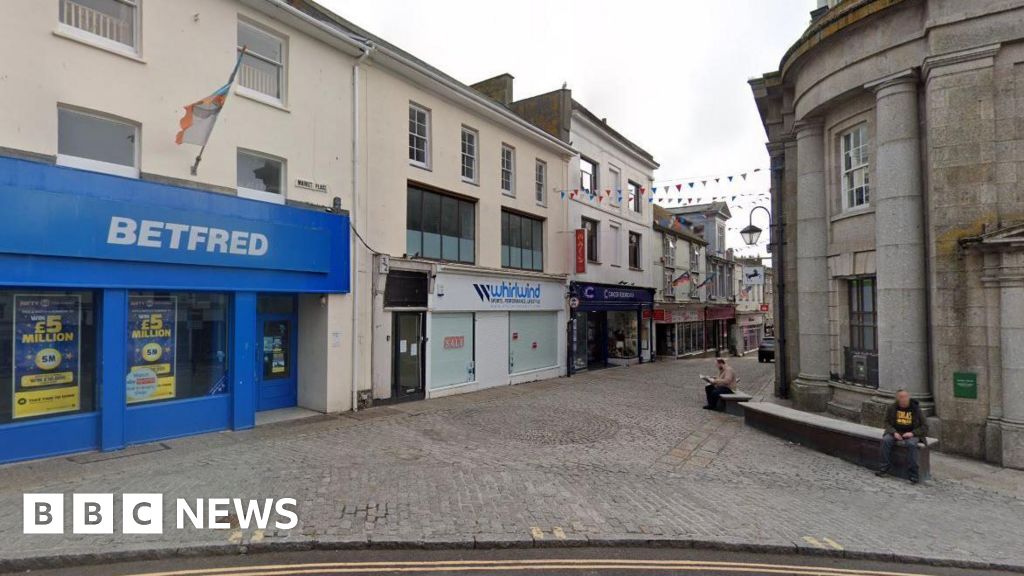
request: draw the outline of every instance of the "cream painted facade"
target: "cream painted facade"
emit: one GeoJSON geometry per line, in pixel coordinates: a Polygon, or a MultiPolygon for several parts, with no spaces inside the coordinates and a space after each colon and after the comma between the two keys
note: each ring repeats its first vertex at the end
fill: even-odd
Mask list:
{"type": "MultiPolygon", "coordinates": [[[[8,55],[0,66],[3,88],[0,94],[0,154],[54,163],[58,152],[58,106],[125,121],[138,127],[137,164],[141,179],[237,195],[236,157],[239,148],[284,160],[284,199],[288,204],[329,207],[339,198],[342,211],[352,207],[352,77],[357,47],[317,27],[297,12],[264,0],[187,0],[139,2],[135,49],[120,47],[60,22],[59,1],[16,0],[3,3],[4,16],[0,23],[0,51],[8,55]],[[225,83],[236,59],[239,21],[273,33],[284,41],[284,96],[274,105],[235,84],[194,177],[189,169],[199,149],[195,146],[174,144],[184,106],[206,96],[225,83]],[[326,186],[326,192],[313,191],[296,185],[299,179],[326,186]]],[[[350,410],[351,295],[302,295],[298,300],[299,406],[323,412],[350,410]]]]}

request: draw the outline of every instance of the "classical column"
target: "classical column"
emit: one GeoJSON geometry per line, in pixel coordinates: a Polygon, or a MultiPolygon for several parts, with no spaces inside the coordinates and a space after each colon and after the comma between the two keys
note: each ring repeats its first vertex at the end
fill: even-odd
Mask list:
{"type": "Polygon", "coordinates": [[[796,408],[815,411],[824,411],[830,398],[829,381],[829,339],[827,249],[828,243],[828,214],[825,186],[825,162],[823,124],[819,121],[802,121],[796,125],[797,149],[797,274],[799,333],[799,374],[792,387],[791,394],[796,408]]]}
{"type": "Polygon", "coordinates": [[[875,206],[876,276],[877,295],[879,387],[884,393],[906,388],[914,397],[927,401],[932,397],[929,385],[923,208],[918,106],[918,79],[916,73],[909,71],[868,85],[876,93],[875,162],[875,179],[872,185],[870,202],[875,206]]]}
{"type": "Polygon", "coordinates": [[[1003,466],[1024,469],[1024,278],[1024,251],[1001,253],[1000,312],[1000,343],[1002,394],[1001,450],[1003,466]]]}

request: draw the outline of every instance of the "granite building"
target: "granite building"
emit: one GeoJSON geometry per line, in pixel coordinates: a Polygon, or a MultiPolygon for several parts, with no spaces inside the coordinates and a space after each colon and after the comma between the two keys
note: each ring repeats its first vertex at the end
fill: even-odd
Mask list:
{"type": "Polygon", "coordinates": [[[797,407],[875,423],[898,388],[908,389],[924,406],[944,450],[1024,469],[1024,195],[1024,2],[999,0],[842,0],[815,10],[808,28],[783,57],[778,69],[750,82],[767,135],[772,168],[773,251],[776,273],[777,393],[792,398],[797,407]]]}

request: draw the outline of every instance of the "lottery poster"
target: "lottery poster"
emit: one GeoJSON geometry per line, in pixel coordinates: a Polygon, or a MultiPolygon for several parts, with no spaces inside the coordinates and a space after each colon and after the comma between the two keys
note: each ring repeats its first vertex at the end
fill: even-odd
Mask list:
{"type": "Polygon", "coordinates": [[[13,387],[12,419],[75,411],[79,410],[81,398],[81,341],[81,298],[77,295],[45,295],[16,294],[14,298],[13,387]]]}
{"type": "Polygon", "coordinates": [[[128,316],[128,373],[126,379],[126,400],[128,404],[174,398],[176,394],[175,367],[176,351],[176,315],[177,301],[175,296],[130,296],[128,316]]]}

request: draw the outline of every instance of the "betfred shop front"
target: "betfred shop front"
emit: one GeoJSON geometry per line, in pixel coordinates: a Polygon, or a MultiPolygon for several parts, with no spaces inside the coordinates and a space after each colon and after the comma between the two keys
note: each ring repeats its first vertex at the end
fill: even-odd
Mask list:
{"type": "Polygon", "coordinates": [[[0,463],[95,449],[112,450],[138,443],[211,431],[253,427],[256,410],[295,405],[299,370],[296,359],[302,346],[326,346],[326,341],[299,343],[300,306],[304,303],[308,314],[325,314],[329,302],[341,306],[335,295],[349,291],[347,216],[240,199],[236,197],[0,157],[0,326],[0,463]]]}
{"type": "Polygon", "coordinates": [[[572,282],[569,289],[571,314],[569,329],[569,364],[571,372],[647,362],[653,358],[651,346],[653,299],[654,289],[578,282],[572,282]]]}

